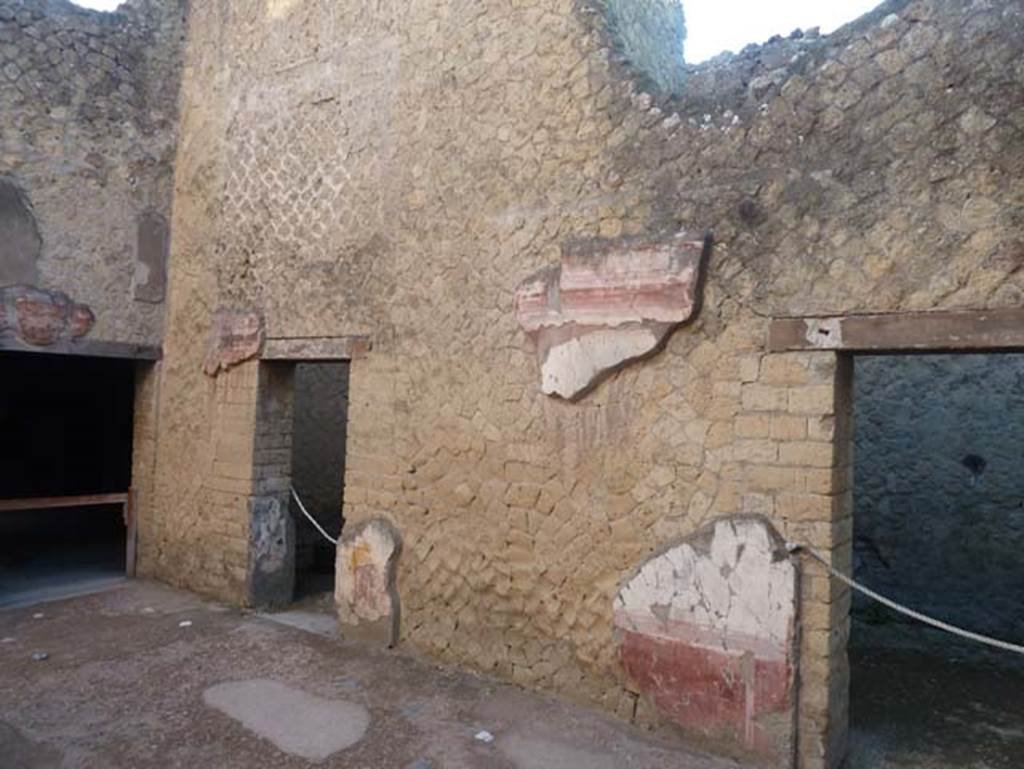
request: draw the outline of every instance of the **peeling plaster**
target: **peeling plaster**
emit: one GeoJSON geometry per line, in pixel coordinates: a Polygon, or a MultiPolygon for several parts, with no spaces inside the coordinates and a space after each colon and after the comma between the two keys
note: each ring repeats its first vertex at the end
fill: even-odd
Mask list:
{"type": "Polygon", "coordinates": [[[762,519],[750,517],[720,520],[707,529],[649,558],[622,586],[614,602],[614,623],[620,634],[620,657],[626,670],[662,713],[683,727],[713,739],[738,740],[752,753],[778,757],[790,754],[795,701],[794,684],[797,601],[797,571],[792,561],[778,554],[783,551],[780,538],[762,519]],[[785,727],[778,727],[778,714],[784,714],[785,727]]]}
{"type": "Polygon", "coordinates": [[[401,550],[401,538],[396,529],[386,520],[378,518],[367,520],[346,529],[337,547],[335,601],[342,633],[345,637],[377,641],[392,646],[397,643],[399,631],[399,601],[395,580],[397,560],[401,550]]]}
{"type": "Polygon", "coordinates": [[[561,264],[540,269],[521,283],[516,292],[516,314],[521,327],[534,339],[541,366],[543,392],[569,399],[580,397],[611,371],[656,351],[673,329],[693,318],[699,310],[702,273],[710,242],[681,232],[665,239],[623,238],[608,240],[571,241],[563,245],[561,264]]]}

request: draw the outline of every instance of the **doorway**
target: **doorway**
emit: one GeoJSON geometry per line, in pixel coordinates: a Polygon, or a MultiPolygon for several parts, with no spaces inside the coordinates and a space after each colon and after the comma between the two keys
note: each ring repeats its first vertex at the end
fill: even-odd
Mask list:
{"type": "MultiPolygon", "coordinates": [[[[329,537],[337,539],[342,531],[349,373],[349,363],[345,361],[295,363],[293,418],[291,450],[292,485],[306,510],[329,537]]],[[[290,500],[290,511],[296,531],[294,600],[317,599],[334,591],[335,547],[305,516],[293,496],[290,500]]]]}
{"type": "MultiPolygon", "coordinates": [[[[854,579],[903,604],[948,623],[1019,644],[1024,638],[1024,353],[859,355],[854,357],[854,579]]],[[[1024,765],[1024,658],[929,628],[856,594],[851,611],[850,769],[966,768],[1009,769],[1024,765]]]]}
{"type": "Polygon", "coordinates": [[[126,569],[126,526],[123,512],[131,481],[135,361],[128,360],[10,352],[0,352],[0,567],[0,606],[21,605],[98,588],[123,579],[126,569]]]}

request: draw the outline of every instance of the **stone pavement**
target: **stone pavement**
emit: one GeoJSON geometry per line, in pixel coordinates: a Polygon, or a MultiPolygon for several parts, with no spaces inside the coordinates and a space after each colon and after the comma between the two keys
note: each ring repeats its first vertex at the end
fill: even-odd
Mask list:
{"type": "Polygon", "coordinates": [[[466,673],[439,667],[405,652],[388,652],[338,640],[324,623],[293,613],[275,619],[223,607],[155,583],[133,580],[105,592],[0,612],[0,756],[4,767],[42,769],[48,767],[189,767],[358,767],[362,769],[493,769],[727,769],[738,764],[689,750],[668,735],[651,736],[591,710],[466,673]],[[494,736],[490,742],[476,738],[482,730],[494,736]]]}

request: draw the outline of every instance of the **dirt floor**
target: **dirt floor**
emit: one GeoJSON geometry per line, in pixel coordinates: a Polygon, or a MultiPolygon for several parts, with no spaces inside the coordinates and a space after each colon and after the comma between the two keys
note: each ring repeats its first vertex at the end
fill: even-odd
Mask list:
{"type": "Polygon", "coordinates": [[[1019,769],[1024,766],[1024,663],[1017,656],[979,646],[917,625],[897,627],[887,633],[860,633],[868,638],[858,640],[855,622],[855,642],[851,647],[851,736],[848,769],[1019,769]]]}
{"type": "Polygon", "coordinates": [[[130,581],[102,593],[0,611],[0,762],[4,769],[58,767],[262,768],[318,766],[369,769],[491,768],[498,769],[613,769],[620,767],[671,769],[727,769],[737,764],[686,750],[673,741],[659,740],[598,713],[465,673],[443,669],[404,653],[379,651],[338,641],[327,617],[301,611],[270,618],[229,609],[154,583],[130,581]],[[495,738],[489,742],[476,737],[484,729],[495,738]]]}

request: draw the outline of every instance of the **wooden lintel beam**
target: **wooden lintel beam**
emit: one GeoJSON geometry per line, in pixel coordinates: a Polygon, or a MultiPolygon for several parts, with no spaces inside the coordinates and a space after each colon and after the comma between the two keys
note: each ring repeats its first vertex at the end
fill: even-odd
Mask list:
{"type": "Polygon", "coordinates": [[[768,348],[772,352],[821,350],[864,352],[1006,350],[1024,349],[1024,307],[982,311],[945,311],[823,317],[779,318],[772,320],[769,331],[768,348]]]}
{"type": "Polygon", "coordinates": [[[17,499],[0,499],[0,512],[92,506],[115,504],[125,505],[129,499],[129,493],[110,493],[106,494],[99,494],[53,497],[44,497],[17,499]]]}
{"type": "Polygon", "coordinates": [[[360,335],[329,337],[271,337],[266,339],[261,356],[261,360],[280,361],[328,361],[351,360],[364,357],[371,348],[371,341],[368,336],[360,335]]]}
{"type": "Polygon", "coordinates": [[[158,346],[141,344],[90,340],[62,341],[46,347],[40,347],[27,344],[13,336],[0,334],[0,352],[24,352],[38,354],[128,359],[150,361],[161,360],[163,350],[158,346]]]}

